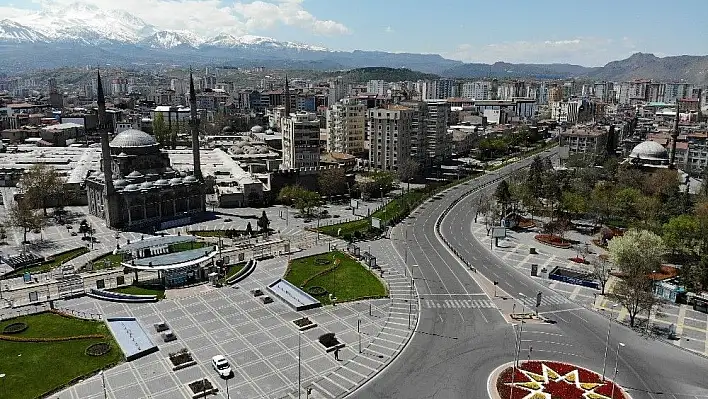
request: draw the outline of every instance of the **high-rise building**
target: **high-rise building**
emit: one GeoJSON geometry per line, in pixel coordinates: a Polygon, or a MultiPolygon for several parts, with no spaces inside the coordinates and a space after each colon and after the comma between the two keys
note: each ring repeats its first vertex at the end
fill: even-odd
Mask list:
{"type": "Polygon", "coordinates": [[[371,80],[367,82],[367,92],[369,93],[373,93],[379,95],[386,95],[388,89],[388,85],[385,81],[381,80],[371,80]]]}
{"type": "Polygon", "coordinates": [[[450,106],[448,102],[444,100],[426,100],[427,109],[426,118],[426,130],[425,134],[426,150],[426,158],[431,160],[435,163],[440,162],[451,155],[451,143],[448,139],[447,128],[450,116],[450,106]]]}
{"type": "Polygon", "coordinates": [[[298,112],[300,113],[290,114],[281,120],[282,136],[282,168],[286,169],[319,166],[320,154],[320,123],[315,113],[305,112],[298,112]]]}
{"type": "Polygon", "coordinates": [[[450,79],[441,79],[437,80],[427,81],[421,83],[421,96],[423,100],[434,99],[446,99],[452,97],[456,97],[458,93],[457,90],[457,86],[455,81],[450,79]]]}
{"type": "Polygon", "coordinates": [[[491,98],[490,94],[491,86],[491,82],[485,81],[478,81],[474,82],[467,82],[462,85],[461,97],[468,99],[483,100],[487,100],[491,98]]]}
{"type": "Polygon", "coordinates": [[[327,111],[327,151],[358,155],[364,152],[365,135],[366,125],[366,105],[352,98],[347,98],[335,103],[331,105],[327,111]]]}
{"type": "Polygon", "coordinates": [[[343,81],[342,77],[337,77],[329,82],[328,105],[332,105],[344,98],[347,97],[347,86],[343,81]]]}
{"type": "Polygon", "coordinates": [[[410,151],[410,141],[412,125],[413,111],[406,107],[399,105],[390,105],[386,108],[373,108],[368,110],[367,127],[368,135],[370,139],[370,163],[372,167],[379,169],[392,171],[397,170],[399,162],[409,157],[410,151]]]}

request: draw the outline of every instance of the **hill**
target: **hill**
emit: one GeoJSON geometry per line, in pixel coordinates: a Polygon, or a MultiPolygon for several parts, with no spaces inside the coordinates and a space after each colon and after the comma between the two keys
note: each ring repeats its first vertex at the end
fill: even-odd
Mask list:
{"type": "Polygon", "coordinates": [[[641,53],[636,53],[626,59],[611,62],[586,74],[587,78],[598,80],[623,81],[637,79],[650,79],[660,81],[684,81],[697,84],[708,84],[708,56],[691,56],[687,55],[663,57],[657,57],[653,54],[641,53]]]}
{"type": "Polygon", "coordinates": [[[420,72],[405,68],[373,67],[365,67],[363,68],[356,68],[351,70],[334,72],[325,75],[330,78],[341,76],[346,82],[366,82],[370,80],[383,80],[389,82],[428,80],[437,79],[441,77],[438,75],[420,72]]]}

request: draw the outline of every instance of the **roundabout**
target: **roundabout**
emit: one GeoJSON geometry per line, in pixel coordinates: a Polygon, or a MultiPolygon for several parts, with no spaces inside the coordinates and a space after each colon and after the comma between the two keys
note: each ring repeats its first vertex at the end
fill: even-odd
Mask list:
{"type": "Polygon", "coordinates": [[[541,360],[521,361],[517,367],[513,367],[513,362],[503,364],[493,371],[488,380],[488,390],[491,398],[498,399],[632,399],[629,395],[617,384],[595,372],[573,364],[555,361],[541,360]]]}

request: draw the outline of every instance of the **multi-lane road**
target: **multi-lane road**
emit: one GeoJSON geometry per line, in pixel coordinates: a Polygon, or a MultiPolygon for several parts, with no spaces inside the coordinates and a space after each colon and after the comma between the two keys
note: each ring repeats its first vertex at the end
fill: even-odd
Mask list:
{"type": "MultiPolygon", "coordinates": [[[[452,189],[442,196],[423,205],[405,222],[394,229],[391,239],[398,252],[407,258],[421,302],[419,323],[409,345],[386,370],[354,393],[352,397],[369,398],[435,398],[446,399],[465,398],[480,399],[488,397],[487,380],[490,373],[501,364],[512,360],[516,339],[515,330],[495,307],[488,305],[492,302],[477,282],[485,278],[499,282],[499,287],[517,300],[534,297],[541,290],[543,299],[539,312],[558,322],[554,324],[525,324],[521,341],[521,358],[565,360],[598,371],[602,371],[608,326],[611,331],[606,367],[609,375],[614,374],[615,354],[618,342],[624,343],[618,361],[618,381],[635,398],[708,398],[708,360],[683,351],[663,342],[644,337],[569,300],[532,278],[507,265],[472,237],[471,229],[476,201],[481,192],[493,189],[500,177],[529,164],[531,160],[527,159],[452,189]],[[443,236],[462,258],[477,268],[477,273],[470,272],[443,242],[443,236]],[[436,232],[436,224],[441,216],[439,236],[436,232]]],[[[542,155],[551,155],[554,149],[542,155]]]]}

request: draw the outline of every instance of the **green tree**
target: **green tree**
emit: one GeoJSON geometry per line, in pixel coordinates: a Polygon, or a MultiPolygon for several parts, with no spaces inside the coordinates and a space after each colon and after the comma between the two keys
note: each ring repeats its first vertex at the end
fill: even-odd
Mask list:
{"type": "Polygon", "coordinates": [[[566,210],[570,214],[571,218],[581,216],[587,212],[587,203],[586,199],[583,195],[569,191],[564,191],[562,194],[561,205],[562,209],[566,210]]]}
{"type": "Polygon", "coordinates": [[[164,117],[162,112],[158,112],[155,116],[152,123],[153,130],[153,134],[155,138],[164,148],[168,148],[169,145],[167,141],[168,132],[168,128],[165,122],[164,117]]]}
{"type": "Polygon", "coordinates": [[[43,164],[34,164],[23,174],[18,183],[22,194],[22,201],[28,206],[34,208],[41,208],[45,216],[47,215],[47,208],[50,203],[60,204],[63,199],[64,188],[62,179],[54,168],[43,164]]]}
{"type": "Polygon", "coordinates": [[[247,224],[246,229],[246,234],[250,237],[254,236],[253,235],[253,230],[250,220],[247,224]]]}
{"type": "Polygon", "coordinates": [[[318,186],[320,194],[326,197],[329,197],[337,195],[341,195],[347,192],[347,186],[346,175],[343,168],[332,168],[323,170],[318,177],[318,186]]]}
{"type": "Polygon", "coordinates": [[[649,276],[652,272],[659,270],[664,249],[661,237],[651,232],[644,230],[629,229],[623,236],[613,238],[608,245],[608,251],[610,255],[610,259],[620,270],[623,276],[611,296],[628,311],[631,326],[633,327],[638,314],[645,311],[650,312],[652,307],[658,302],[653,293],[653,283],[649,276]]]}
{"type": "Polygon", "coordinates": [[[33,209],[25,203],[21,202],[17,202],[10,208],[9,217],[10,225],[22,229],[23,233],[23,243],[27,242],[27,233],[33,230],[43,228],[43,217],[33,209]]]}
{"type": "Polygon", "coordinates": [[[407,191],[410,191],[410,181],[417,177],[420,173],[420,163],[415,160],[411,158],[406,158],[398,163],[397,174],[400,181],[407,183],[407,191]]]}
{"type": "Polygon", "coordinates": [[[299,196],[295,198],[295,205],[300,211],[302,213],[306,215],[312,215],[312,209],[320,205],[321,198],[319,194],[315,192],[307,190],[303,190],[303,191],[299,193],[299,196]]]}
{"type": "Polygon", "coordinates": [[[624,188],[617,191],[614,195],[615,209],[617,214],[630,218],[636,218],[636,206],[642,195],[638,189],[629,187],[631,188],[624,188]]]}
{"type": "Polygon", "coordinates": [[[511,200],[511,194],[509,189],[509,185],[506,180],[503,180],[497,185],[494,196],[497,201],[502,207],[502,213],[505,217],[507,206],[511,200]]]}
{"type": "Polygon", "coordinates": [[[611,216],[614,203],[614,193],[613,186],[608,182],[598,182],[593,189],[591,193],[589,208],[595,215],[597,224],[602,223],[611,216]]]}
{"type": "Polygon", "coordinates": [[[683,214],[673,218],[663,225],[663,231],[662,238],[665,246],[675,254],[680,253],[694,253],[699,239],[700,227],[698,220],[693,215],[683,214]]]}

